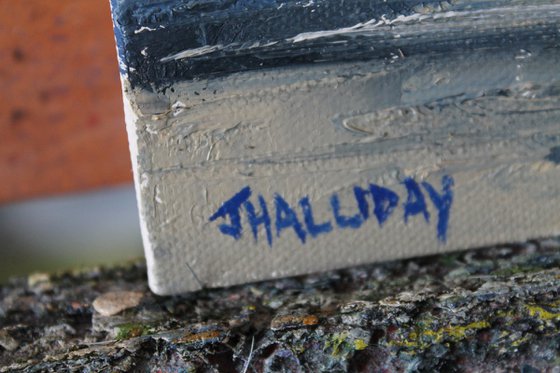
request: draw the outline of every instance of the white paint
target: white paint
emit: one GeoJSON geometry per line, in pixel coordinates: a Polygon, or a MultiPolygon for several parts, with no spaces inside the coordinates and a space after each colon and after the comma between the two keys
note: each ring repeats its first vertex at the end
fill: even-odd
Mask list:
{"type": "Polygon", "coordinates": [[[237,43],[233,43],[225,45],[225,46],[221,44],[209,46],[205,46],[198,48],[185,50],[175,54],[160,59],[160,62],[167,62],[173,60],[187,59],[188,58],[196,57],[212,53],[221,50],[232,50],[238,48],[248,49],[252,49],[268,47],[273,45],[278,44],[278,41],[273,41],[262,43],[258,41],[248,42],[243,45],[237,43]]]}
{"type": "MultiPolygon", "coordinates": [[[[127,93],[128,88],[128,84],[122,76],[122,80],[125,118],[131,156],[134,181],[135,181],[138,206],[140,217],[140,229],[144,246],[144,251],[146,258],[146,262],[149,274],[157,271],[157,263],[154,254],[154,248],[146,220],[141,217],[145,215],[145,206],[142,202],[145,188],[149,183],[149,176],[145,173],[141,173],[138,158],[139,153],[138,146],[139,141],[137,132],[139,129],[137,125],[139,120],[139,112],[138,108],[135,109],[127,93]]],[[[157,277],[148,275],[148,280],[150,288],[157,293],[161,293],[166,291],[166,285],[161,283],[157,277]]]]}
{"type": "MultiPolygon", "coordinates": [[[[539,6],[531,5],[462,11],[442,11],[430,13],[415,13],[411,15],[400,15],[393,19],[382,17],[378,20],[373,18],[366,22],[337,29],[300,33],[284,40],[275,40],[264,43],[258,41],[248,42],[242,49],[252,49],[268,47],[282,42],[297,43],[336,36],[382,36],[400,39],[404,35],[410,37],[430,29],[434,31],[440,28],[444,33],[448,28],[447,24],[440,21],[447,20],[455,23],[455,27],[463,27],[467,30],[486,25],[488,19],[493,19],[498,25],[501,21],[502,14],[508,14],[508,18],[502,22],[510,24],[516,18],[524,22],[540,22],[542,17],[560,17],[560,4],[548,4],[539,6]],[[411,25],[423,26],[419,28],[410,27],[411,25]],[[542,16],[535,16],[535,14],[542,14],[542,16]]],[[[234,50],[243,46],[238,42],[225,45],[221,44],[204,46],[197,48],[189,49],[161,58],[159,62],[166,62],[197,57],[223,50],[234,50]]]]}
{"type": "MultiPolygon", "coordinates": [[[[497,18],[506,13],[513,15],[522,13],[526,14],[537,9],[541,12],[547,12],[551,11],[558,14],[560,7],[554,3],[549,5],[516,7],[507,7],[492,9],[486,9],[470,11],[447,11],[424,14],[417,13],[410,15],[400,15],[393,19],[387,19],[383,16],[380,20],[372,19],[366,22],[347,27],[335,29],[301,33],[287,39],[285,41],[296,43],[335,36],[365,34],[375,31],[380,28],[384,29],[413,24],[431,23],[435,25],[437,21],[445,19],[453,20],[455,22],[477,22],[491,18],[497,18]]],[[[402,34],[397,34],[392,37],[400,38],[402,34]]]]}
{"type": "Polygon", "coordinates": [[[189,58],[200,56],[217,51],[223,49],[223,45],[220,44],[216,45],[209,45],[198,48],[185,50],[181,52],[162,58],[159,62],[167,62],[173,60],[189,58]]]}
{"type": "Polygon", "coordinates": [[[307,32],[298,34],[291,38],[286,39],[286,41],[296,43],[308,40],[312,40],[316,39],[321,38],[352,33],[358,30],[364,30],[376,28],[380,25],[385,24],[386,21],[384,20],[377,21],[376,19],[371,19],[370,21],[363,23],[359,23],[355,25],[348,27],[331,30],[325,30],[313,32],[307,32]]]}
{"type": "Polygon", "coordinates": [[[187,105],[181,101],[176,101],[172,106],[173,112],[173,116],[175,116],[175,117],[182,113],[187,107],[187,105]]]}
{"type": "Polygon", "coordinates": [[[147,31],[155,31],[158,29],[156,28],[152,28],[145,26],[143,26],[133,32],[136,34],[138,34],[147,31]]]}

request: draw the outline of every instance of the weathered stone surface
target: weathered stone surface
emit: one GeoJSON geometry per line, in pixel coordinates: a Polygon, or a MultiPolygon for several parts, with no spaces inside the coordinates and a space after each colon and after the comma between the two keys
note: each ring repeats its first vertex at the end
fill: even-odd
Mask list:
{"type": "Polygon", "coordinates": [[[0,344],[0,372],[17,371],[162,371],[243,372],[340,371],[365,372],[394,371],[560,371],[560,238],[416,259],[391,262],[314,275],[258,283],[224,289],[206,290],[175,297],[156,297],[147,288],[144,265],[132,264],[114,268],[63,273],[40,279],[43,286],[26,279],[16,279],[0,288],[0,330],[4,342],[0,344]],[[140,292],[143,296],[141,301],[116,315],[104,316],[94,311],[92,302],[101,295],[117,291],[140,292]]]}
{"type": "Polygon", "coordinates": [[[0,330],[0,346],[6,350],[8,351],[12,351],[16,349],[19,345],[17,341],[12,337],[11,336],[7,330],[0,330]]]}

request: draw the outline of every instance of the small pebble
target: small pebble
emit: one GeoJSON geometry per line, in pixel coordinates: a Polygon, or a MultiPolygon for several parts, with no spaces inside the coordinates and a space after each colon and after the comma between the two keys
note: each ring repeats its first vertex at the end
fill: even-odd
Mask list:
{"type": "Polygon", "coordinates": [[[18,341],[17,341],[5,330],[0,330],[0,346],[7,350],[8,351],[12,351],[16,350],[19,345],[18,341]]]}
{"type": "Polygon", "coordinates": [[[108,292],[99,296],[94,300],[93,305],[94,309],[103,316],[113,316],[127,309],[135,307],[139,304],[143,296],[143,292],[123,291],[118,291],[114,292],[108,292]]]}
{"type": "Polygon", "coordinates": [[[50,291],[53,289],[53,285],[50,280],[50,275],[46,273],[34,273],[29,275],[27,280],[29,288],[35,292],[40,293],[50,291]]]}

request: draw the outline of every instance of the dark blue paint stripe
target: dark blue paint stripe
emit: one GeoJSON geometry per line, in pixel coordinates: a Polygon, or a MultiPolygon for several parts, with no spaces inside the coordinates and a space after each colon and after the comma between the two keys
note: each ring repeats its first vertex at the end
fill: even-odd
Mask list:
{"type": "MultiPolygon", "coordinates": [[[[340,35],[296,43],[286,40],[302,33],[343,28],[383,17],[390,20],[402,15],[414,14],[417,6],[439,6],[440,1],[402,0],[314,0],[294,1],[272,0],[174,0],[166,1],[144,0],[111,0],[119,54],[126,67],[125,73],[133,86],[162,89],[178,81],[215,76],[257,69],[323,62],[364,60],[389,57],[393,54],[403,53],[407,55],[430,52],[449,52],[455,49],[496,47],[513,47],[538,43],[549,45],[557,45],[559,32],[557,22],[544,23],[536,28],[515,27],[466,35],[449,33],[436,40],[432,37],[425,39],[414,38],[360,37],[340,35]],[[227,46],[203,55],[184,59],[161,62],[163,58],[188,50],[215,45],[227,46]],[[144,27],[155,31],[137,32],[144,27]],[[257,41],[261,46],[255,48],[257,41]]],[[[497,1],[489,1],[484,6],[490,9],[497,1]]]]}

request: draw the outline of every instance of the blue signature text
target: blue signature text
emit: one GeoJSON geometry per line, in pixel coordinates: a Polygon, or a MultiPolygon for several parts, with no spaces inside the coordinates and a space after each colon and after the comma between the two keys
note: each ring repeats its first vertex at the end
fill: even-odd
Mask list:
{"type": "MultiPolygon", "coordinates": [[[[313,211],[313,204],[307,195],[301,198],[296,205],[291,205],[279,194],[275,194],[272,201],[268,203],[261,194],[255,196],[249,185],[243,188],[231,198],[223,203],[209,219],[210,223],[222,218],[222,223],[217,226],[222,234],[230,236],[237,240],[241,238],[245,228],[249,228],[256,242],[259,240],[259,227],[262,226],[267,243],[272,247],[274,239],[279,239],[285,231],[292,231],[303,244],[309,239],[333,232],[337,229],[359,229],[370,219],[374,218],[381,228],[399,207],[400,196],[396,191],[371,183],[367,187],[353,186],[353,197],[356,206],[354,215],[346,215],[342,213],[340,194],[335,193],[330,196],[328,209],[331,213],[331,218],[324,221],[316,221],[313,211]]],[[[442,242],[446,242],[453,196],[454,178],[446,175],[441,178],[441,187],[438,189],[427,182],[418,182],[411,178],[405,179],[402,183],[405,193],[401,206],[403,211],[401,217],[405,223],[418,216],[430,224],[431,215],[428,206],[430,202],[437,212],[437,223],[436,228],[437,238],[442,242]]]]}

